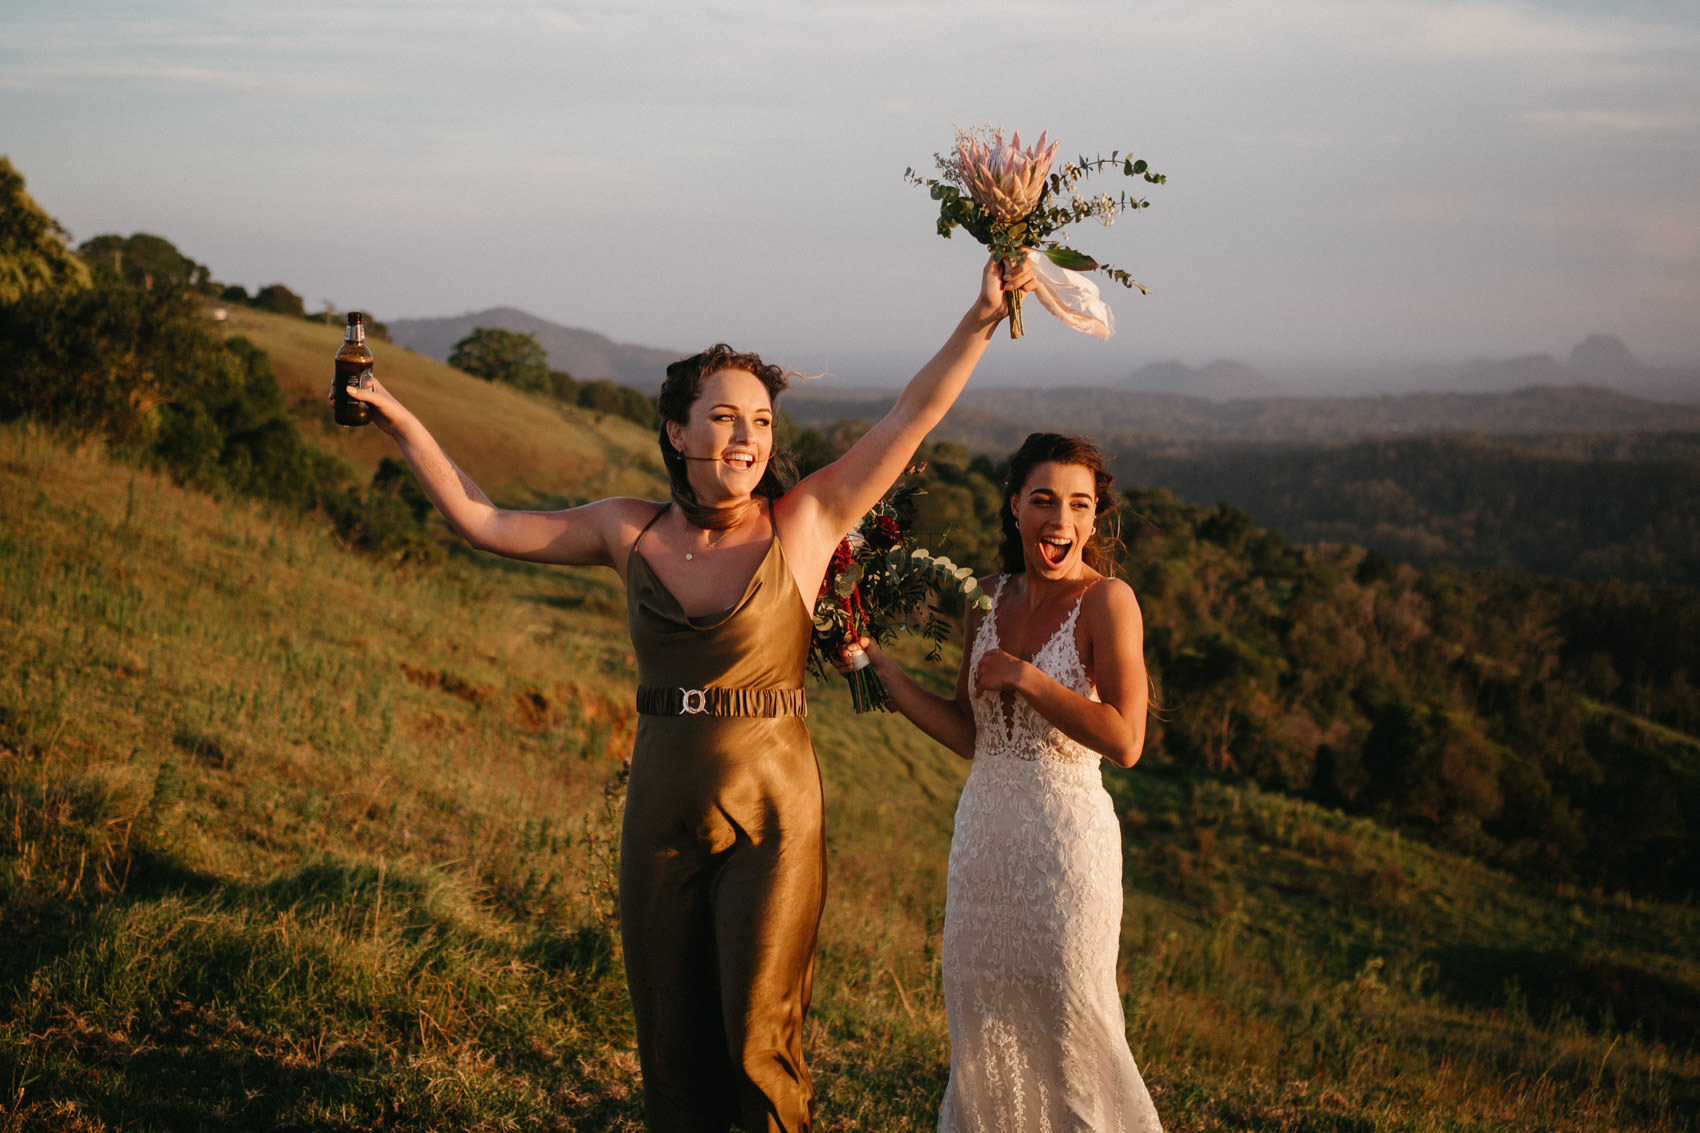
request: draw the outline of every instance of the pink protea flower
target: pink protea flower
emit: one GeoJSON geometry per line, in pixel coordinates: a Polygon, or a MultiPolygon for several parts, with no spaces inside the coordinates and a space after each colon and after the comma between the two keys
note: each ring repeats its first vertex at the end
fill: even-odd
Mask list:
{"type": "Polygon", "coordinates": [[[972,136],[965,136],[959,142],[958,155],[965,184],[973,198],[1000,223],[1011,223],[1025,217],[1037,204],[1060,143],[1046,145],[1048,133],[1043,133],[1037,144],[1030,148],[1022,147],[1019,132],[1015,132],[1010,143],[1003,142],[1002,130],[996,130],[988,147],[972,136]]]}

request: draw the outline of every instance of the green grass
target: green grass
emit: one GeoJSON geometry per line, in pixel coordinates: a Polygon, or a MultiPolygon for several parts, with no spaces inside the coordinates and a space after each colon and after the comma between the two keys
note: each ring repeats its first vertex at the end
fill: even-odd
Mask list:
{"type": "MultiPolygon", "coordinates": [[[[641,1108],[613,903],[613,854],[633,681],[619,586],[606,572],[551,570],[456,554],[441,566],[395,569],[348,555],[321,527],[205,496],[19,427],[0,438],[0,1130],[639,1130],[641,1108]]],[[[1105,774],[1124,822],[1127,899],[1120,967],[1133,1049],[1169,1130],[1688,1130],[1700,1109],[1700,917],[1694,909],[1525,883],[1332,811],[1161,765],[1105,774]]],[[[810,717],[827,785],[831,875],[808,1043],[823,1130],[930,1130],[944,1085],[948,1050],[936,955],[951,816],[966,766],[888,716],[854,717],[839,688],[813,690],[810,717]]]]}
{"type": "MultiPolygon", "coordinates": [[[[423,420],[459,464],[492,495],[514,506],[545,506],[612,495],[650,495],[664,476],[654,432],[619,418],[527,395],[507,386],[493,384],[391,343],[372,341],[378,377],[423,420]]],[[[394,444],[376,428],[340,428],[331,422],[326,396],[343,328],[245,308],[232,308],[221,330],[229,336],[245,336],[267,353],[290,407],[308,438],[352,465],[364,483],[383,457],[395,455],[394,444]]]]}

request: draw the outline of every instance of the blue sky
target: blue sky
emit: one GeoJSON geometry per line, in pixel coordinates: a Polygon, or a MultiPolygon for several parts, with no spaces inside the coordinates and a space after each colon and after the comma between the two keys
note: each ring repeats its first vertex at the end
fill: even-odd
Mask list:
{"type": "MultiPolygon", "coordinates": [[[[716,339],[853,381],[898,381],[940,342],[971,297],[982,255],[968,238],[938,239],[931,202],[901,177],[950,145],[954,125],[994,124],[1061,139],[1065,154],[1132,151],[1169,176],[1143,214],[1075,230],[1076,245],[1134,273],[1153,293],[1112,291],[1119,333],[1103,344],[1034,313],[1022,343],[998,343],[984,369],[992,381],[1100,381],[1173,357],[1194,366],[1228,356],[1279,374],[1568,350],[1590,332],[1618,333],[1649,362],[1700,361],[1700,2],[1506,3],[1483,0],[1208,0],[1012,3],[730,2],[191,3],[10,0],[0,7],[0,141],[38,200],[81,240],[106,232],[162,234],[229,283],[285,283],[308,301],[395,318],[452,315],[504,304],[629,342],[692,351],[716,339]]],[[[1113,191],[1131,182],[1100,176],[1085,187],[1113,191]]]]}

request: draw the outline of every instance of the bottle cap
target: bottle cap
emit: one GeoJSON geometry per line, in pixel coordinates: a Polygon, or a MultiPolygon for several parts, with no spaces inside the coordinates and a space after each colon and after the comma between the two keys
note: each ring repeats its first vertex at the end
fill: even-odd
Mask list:
{"type": "Polygon", "coordinates": [[[363,323],[363,313],[359,311],[349,311],[346,316],[346,320],[347,324],[351,325],[363,323]]]}

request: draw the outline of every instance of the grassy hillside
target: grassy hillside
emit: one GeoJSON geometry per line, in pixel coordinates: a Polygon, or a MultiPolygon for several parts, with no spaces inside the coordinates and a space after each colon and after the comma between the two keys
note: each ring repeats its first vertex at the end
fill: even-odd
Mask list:
{"type": "MultiPolygon", "coordinates": [[[[9,425],[0,437],[0,1130],[639,1129],[636,1068],[618,958],[611,859],[633,686],[619,585],[605,573],[536,568],[467,555],[436,567],[386,568],[347,554],[316,524],[176,489],[169,481],[9,425]]],[[[1692,908],[1523,883],[1317,806],[1155,763],[1105,775],[1125,822],[1127,899],[1120,968],[1133,1048],[1170,1130],[1685,1130],[1700,1111],[1700,915],[1692,908]]],[[[823,1130],[931,1130],[947,1064],[937,951],[950,817],[965,767],[888,717],[854,717],[835,688],[812,690],[811,718],[828,791],[831,883],[809,1045],[823,1130]]],[[[533,468],[516,450],[557,461],[503,490],[544,496],[573,481],[568,433],[631,452],[632,426],[539,415],[533,403],[378,343],[379,364],[470,469],[533,468]],[[493,407],[483,424],[458,408],[470,397],[493,407]]],[[[336,330],[244,314],[235,330],[262,344],[306,410],[321,396],[336,330]]],[[[636,472],[592,451],[611,480],[636,472]]],[[[1692,743],[1673,735],[1672,759],[1693,759],[1692,743]]]]}
{"type": "MultiPolygon", "coordinates": [[[[494,385],[402,347],[373,340],[376,371],[380,379],[425,422],[456,461],[495,498],[514,505],[549,504],[627,493],[661,498],[662,469],[653,433],[626,421],[526,395],[510,387],[494,385]]],[[[394,444],[375,429],[341,429],[331,422],[326,399],[334,355],[342,339],[342,328],[246,308],[231,308],[225,325],[227,336],[244,336],[266,352],[306,436],[355,466],[362,482],[369,480],[381,457],[394,455],[394,444]]]]}

